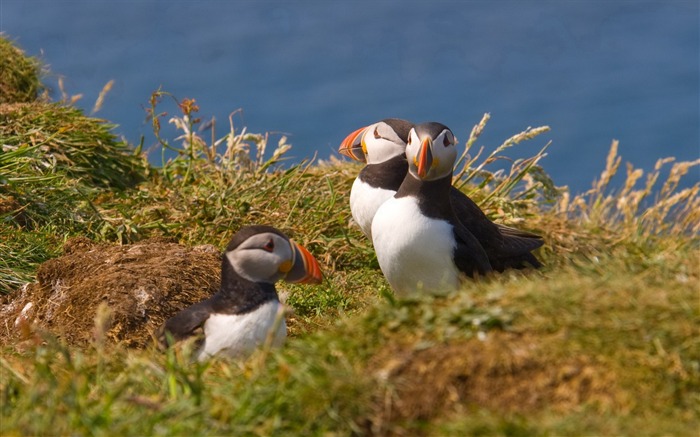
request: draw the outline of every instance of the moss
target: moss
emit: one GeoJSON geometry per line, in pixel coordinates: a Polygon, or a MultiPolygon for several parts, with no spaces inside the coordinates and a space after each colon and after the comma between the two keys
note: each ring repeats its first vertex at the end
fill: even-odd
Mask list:
{"type": "Polygon", "coordinates": [[[40,63],[36,58],[26,56],[22,50],[17,47],[4,35],[0,33],[0,103],[12,103],[33,102],[44,88],[40,81],[41,67],[40,63]]]}

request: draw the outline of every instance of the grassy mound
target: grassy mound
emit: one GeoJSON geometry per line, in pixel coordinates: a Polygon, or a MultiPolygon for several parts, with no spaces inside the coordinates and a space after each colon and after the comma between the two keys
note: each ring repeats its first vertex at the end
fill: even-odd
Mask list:
{"type": "Polygon", "coordinates": [[[23,52],[18,48],[2,34],[0,32],[0,104],[9,103],[26,103],[33,102],[38,96],[43,89],[40,79],[41,67],[39,61],[34,58],[25,56],[23,52]]]}
{"type": "MultiPolygon", "coordinates": [[[[535,138],[547,128],[528,129],[506,140],[489,155],[463,156],[454,180],[496,220],[545,235],[546,245],[538,254],[546,267],[535,272],[510,272],[466,285],[458,292],[447,296],[395,301],[377,265],[371,245],[351,222],[347,198],[360,166],[335,160],[278,167],[290,150],[283,137],[269,151],[270,137],[236,129],[232,122],[224,136],[207,142],[200,134],[196,103],[159,92],[153,95],[151,113],[155,133],[159,136],[164,104],[177,105],[171,121],[183,133],[176,141],[159,137],[163,160],[160,168],[142,167],[140,184],[117,187],[108,182],[91,191],[79,185],[92,176],[66,172],[43,183],[61,192],[78,183],[82,197],[39,218],[20,195],[5,196],[1,231],[17,242],[0,244],[7,253],[6,270],[16,278],[34,278],[39,263],[58,256],[69,234],[103,243],[104,259],[120,258],[115,274],[145,279],[137,269],[153,261],[128,255],[152,238],[167,238],[179,251],[207,243],[221,249],[242,224],[265,223],[277,226],[309,248],[323,265],[326,280],[317,287],[289,286],[287,301],[294,311],[290,321],[291,338],[281,351],[262,349],[249,360],[192,363],[187,348],[161,352],[148,345],[135,350],[127,337],[118,337],[100,305],[86,305],[79,324],[62,318],[63,328],[80,330],[82,347],[71,346],[65,329],[30,321],[68,301],[71,290],[78,291],[80,275],[56,287],[91,250],[68,245],[65,256],[43,263],[36,280],[23,291],[42,289],[45,301],[13,327],[18,315],[4,319],[3,333],[25,336],[24,343],[3,346],[0,414],[3,434],[120,434],[351,435],[560,435],[605,434],[691,435],[700,425],[700,312],[697,305],[697,285],[700,281],[700,185],[680,190],[678,181],[700,162],[678,163],[663,159],[644,179],[643,171],[629,167],[620,189],[609,188],[621,162],[614,142],[604,171],[588,192],[575,196],[555,186],[540,166],[544,149],[529,159],[513,162],[509,172],[488,170],[507,148],[535,138]],[[670,165],[667,179],[661,183],[659,174],[670,165]]],[[[26,305],[19,291],[5,297],[9,306],[20,312],[26,305]]],[[[196,289],[198,275],[184,275],[170,284],[196,289]]],[[[471,148],[488,121],[486,116],[475,128],[466,146],[471,148]]],[[[78,292],[89,303],[98,287],[88,286],[78,292]]],[[[24,166],[20,158],[4,160],[5,169],[24,166]]],[[[208,265],[194,256],[185,263],[196,269],[208,265]]],[[[102,257],[89,267],[109,273],[102,257]]],[[[126,296],[136,288],[127,283],[120,291],[126,296]]],[[[109,303],[111,315],[118,317],[119,306],[109,303]]],[[[69,318],[74,312],[66,305],[59,311],[69,318]]]]}
{"type": "Polygon", "coordinates": [[[189,248],[159,239],[149,239],[136,244],[119,246],[93,243],[83,236],[66,241],[63,256],[45,262],[38,268],[36,281],[22,288],[20,293],[0,310],[0,326],[6,327],[0,336],[0,343],[19,345],[27,329],[37,328],[53,332],[70,344],[85,346],[93,339],[95,318],[101,305],[107,305],[110,312],[110,327],[106,334],[107,339],[131,347],[147,345],[154,338],[154,334],[167,318],[186,307],[209,297],[219,289],[221,261],[219,251],[210,245],[189,248]]]}
{"type": "Polygon", "coordinates": [[[50,103],[33,103],[29,104],[10,104],[0,105],[0,136],[3,140],[3,183],[15,188],[21,183],[59,174],[78,181],[85,188],[91,187],[124,189],[135,185],[144,179],[143,173],[145,169],[141,158],[135,156],[128,145],[120,141],[110,132],[114,127],[101,120],[85,116],[76,108],[50,103]]]}

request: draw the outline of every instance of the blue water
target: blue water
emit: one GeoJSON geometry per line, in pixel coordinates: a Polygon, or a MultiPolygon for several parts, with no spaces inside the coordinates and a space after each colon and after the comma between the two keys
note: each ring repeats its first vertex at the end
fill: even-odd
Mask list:
{"type": "MultiPolygon", "coordinates": [[[[618,138],[623,159],[650,170],[658,158],[668,156],[689,161],[700,157],[700,14],[699,1],[365,1],[353,2],[307,1],[34,1],[0,0],[0,28],[30,55],[39,55],[51,68],[50,84],[63,75],[68,94],[84,94],[78,104],[89,112],[103,85],[112,78],[116,82],[98,115],[119,125],[115,132],[136,145],[144,134],[146,147],[155,143],[143,111],[152,92],[160,87],[180,97],[196,98],[203,118],[217,117],[219,134],[223,135],[231,112],[242,107],[234,122],[253,132],[282,132],[289,135],[294,162],[315,155],[322,159],[334,154],[344,136],[358,127],[386,117],[441,121],[451,127],[462,143],[484,112],[491,112],[491,120],[478,143],[491,150],[508,137],[530,126],[549,125],[553,131],[509,152],[514,157],[529,156],[551,139],[549,155],[542,164],[558,185],[568,185],[575,193],[585,190],[602,169],[611,141],[618,138]]],[[[698,171],[693,171],[687,183],[698,181],[698,171]]]]}

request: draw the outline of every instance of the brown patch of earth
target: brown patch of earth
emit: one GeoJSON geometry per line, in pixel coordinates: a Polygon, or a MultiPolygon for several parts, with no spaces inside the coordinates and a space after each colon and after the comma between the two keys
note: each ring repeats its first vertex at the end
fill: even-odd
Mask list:
{"type": "Polygon", "coordinates": [[[28,221],[26,215],[24,212],[22,207],[13,196],[0,196],[0,218],[8,215],[12,215],[12,219],[19,225],[26,228],[28,221]]]}
{"type": "Polygon", "coordinates": [[[142,347],[152,342],[153,334],[163,322],[183,308],[209,297],[218,290],[220,281],[221,257],[219,250],[213,246],[207,245],[189,248],[161,239],[150,239],[136,244],[120,246],[93,243],[89,239],[78,237],[66,241],[63,256],[47,261],[39,267],[36,280],[5,299],[12,299],[0,307],[0,344],[16,344],[36,328],[54,333],[70,344],[86,345],[93,339],[98,308],[104,301],[112,318],[105,338],[131,347],[142,347]]]}
{"type": "Polygon", "coordinates": [[[588,356],[573,356],[565,358],[549,358],[543,349],[547,340],[530,335],[504,332],[490,332],[484,340],[473,339],[422,348],[412,344],[394,345],[383,349],[373,360],[372,368],[380,368],[376,375],[384,388],[375,400],[375,414],[368,420],[367,431],[371,434],[384,434],[398,424],[426,421],[439,416],[445,418],[466,408],[484,408],[501,412],[518,413],[530,413],[543,410],[568,411],[586,404],[595,404],[601,408],[618,407],[624,402],[623,395],[616,386],[616,374],[588,356]]]}

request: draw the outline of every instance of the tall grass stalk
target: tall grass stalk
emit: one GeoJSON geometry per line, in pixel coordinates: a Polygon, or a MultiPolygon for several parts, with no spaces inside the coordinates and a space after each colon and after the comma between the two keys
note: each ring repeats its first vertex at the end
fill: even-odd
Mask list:
{"type": "Polygon", "coordinates": [[[689,162],[675,162],[674,158],[659,159],[640,187],[637,183],[644,177],[644,171],[627,164],[624,183],[619,190],[610,189],[610,183],[617,174],[623,157],[618,155],[618,141],[612,141],[605,167],[600,176],[589,190],[572,198],[568,195],[562,196],[556,208],[573,220],[579,220],[621,230],[629,237],[636,235],[657,235],[661,233],[676,235],[685,235],[697,237],[700,231],[700,183],[678,190],[679,182],[689,171],[700,164],[700,159],[689,162]],[[664,167],[673,163],[664,182],[659,188],[657,184],[664,167]]]}
{"type": "MultiPolygon", "coordinates": [[[[551,202],[559,196],[561,189],[556,187],[551,179],[540,165],[540,161],[547,156],[546,151],[551,142],[544,145],[539,152],[529,158],[513,160],[502,153],[521,142],[533,139],[551,130],[548,126],[527,129],[507,139],[482,160],[483,145],[473,157],[469,154],[491,118],[487,112],[478,123],[474,126],[466,143],[464,151],[456,162],[452,185],[472,195],[477,195],[481,208],[488,212],[494,209],[502,209],[507,203],[518,204],[521,208],[532,207],[543,201],[551,202]],[[488,170],[488,166],[499,161],[511,162],[510,171],[506,174],[501,170],[493,171],[488,170]]],[[[509,213],[509,221],[514,219],[513,213],[509,213]]]]}
{"type": "Polygon", "coordinates": [[[238,133],[234,125],[233,118],[236,112],[229,115],[229,132],[219,139],[215,138],[216,121],[213,119],[202,125],[202,119],[196,116],[199,108],[194,99],[178,99],[170,93],[160,90],[153,93],[150,100],[149,117],[152,123],[153,131],[161,148],[162,171],[165,177],[172,181],[177,179],[182,183],[191,182],[193,169],[196,163],[198,168],[210,167],[216,175],[223,178],[228,182],[234,182],[238,177],[248,174],[258,175],[281,161],[283,156],[291,147],[286,141],[286,137],[282,136],[269,159],[265,156],[270,134],[252,134],[244,127],[238,133]],[[173,144],[161,135],[161,119],[168,114],[158,109],[163,97],[169,97],[178,107],[181,115],[173,116],[168,121],[183,133],[174,140],[180,142],[179,146],[173,144]],[[205,129],[211,129],[212,137],[210,144],[198,133],[205,129]],[[165,159],[168,151],[174,152],[185,159],[165,159]],[[222,151],[218,150],[222,145],[226,146],[222,151]]]}

